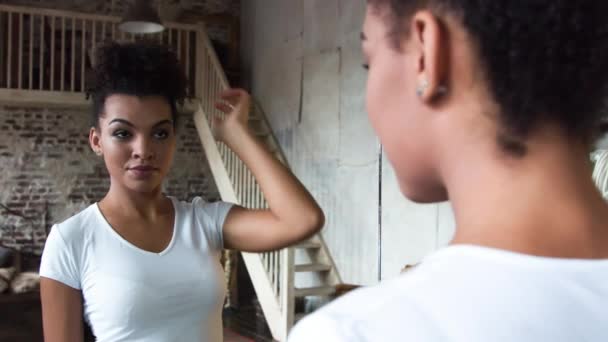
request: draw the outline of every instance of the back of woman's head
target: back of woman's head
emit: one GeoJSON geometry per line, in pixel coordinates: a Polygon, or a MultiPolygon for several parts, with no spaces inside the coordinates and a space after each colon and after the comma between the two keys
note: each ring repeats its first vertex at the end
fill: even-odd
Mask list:
{"type": "Polygon", "coordinates": [[[605,101],[608,89],[608,1],[602,0],[374,0],[368,0],[369,4],[389,14],[385,16],[394,39],[395,49],[399,49],[400,36],[408,33],[408,19],[418,10],[427,9],[440,16],[449,15],[461,22],[476,47],[481,70],[486,77],[489,88],[500,108],[499,119],[507,134],[513,138],[523,140],[540,125],[551,122],[558,125],[572,137],[588,141],[595,136],[604,111],[605,101]]]}
{"type": "Polygon", "coordinates": [[[95,65],[93,69],[93,78],[87,93],[92,96],[93,104],[93,125],[96,126],[103,111],[106,98],[114,94],[132,95],[140,97],[151,96],[159,96],[166,99],[171,108],[174,123],[177,115],[177,104],[181,103],[186,96],[186,78],[175,53],[163,46],[148,42],[137,42],[125,44],[111,43],[99,48],[96,52],[95,65]]]}

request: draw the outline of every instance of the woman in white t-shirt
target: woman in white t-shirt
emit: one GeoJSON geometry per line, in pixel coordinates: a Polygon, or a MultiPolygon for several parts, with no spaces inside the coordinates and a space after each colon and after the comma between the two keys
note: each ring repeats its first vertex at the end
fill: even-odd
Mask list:
{"type": "Polygon", "coordinates": [[[186,95],[186,81],[174,53],[163,47],[146,43],[132,43],[124,45],[111,44],[99,49],[91,90],[94,120],[89,136],[91,148],[104,160],[111,179],[110,189],[103,199],[62,223],[54,225],[46,243],[40,270],[45,342],[74,342],[83,340],[83,313],[98,341],[113,342],[221,341],[221,306],[225,292],[218,255],[222,248],[256,252],[278,249],[308,237],[320,229],[324,219],[322,211],[299,181],[258,142],[247,126],[250,98],[246,92],[236,89],[225,90],[216,106],[228,115],[216,124],[216,135],[239,156],[253,173],[269,203],[269,210],[251,210],[225,203],[206,203],[199,198],[189,203],[162,195],[161,185],[170,168],[176,145],[176,106],[186,95]]]}
{"type": "Polygon", "coordinates": [[[297,325],[290,336],[290,342],[328,341],[448,341],[537,342],[608,341],[608,207],[592,181],[589,155],[605,111],[608,89],[608,0],[557,1],[551,0],[368,0],[361,42],[369,72],[367,86],[367,113],[395,170],[402,194],[416,202],[452,201],[457,228],[451,245],[432,254],[415,268],[376,287],[362,289],[333,302],[297,325]]]}

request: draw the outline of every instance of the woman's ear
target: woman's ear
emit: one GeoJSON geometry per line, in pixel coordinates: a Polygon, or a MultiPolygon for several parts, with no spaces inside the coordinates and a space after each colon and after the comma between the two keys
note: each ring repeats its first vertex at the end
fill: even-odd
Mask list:
{"type": "Polygon", "coordinates": [[[89,139],[90,147],[92,148],[93,152],[99,156],[102,156],[103,154],[101,143],[101,139],[99,130],[95,127],[91,127],[89,135],[89,139]]]}
{"type": "Polygon", "coordinates": [[[431,102],[439,95],[444,94],[447,90],[446,81],[449,57],[449,49],[445,39],[446,34],[439,19],[431,12],[427,10],[422,10],[415,13],[411,21],[410,34],[410,45],[414,48],[417,55],[416,61],[417,79],[417,94],[424,102],[431,102]]]}

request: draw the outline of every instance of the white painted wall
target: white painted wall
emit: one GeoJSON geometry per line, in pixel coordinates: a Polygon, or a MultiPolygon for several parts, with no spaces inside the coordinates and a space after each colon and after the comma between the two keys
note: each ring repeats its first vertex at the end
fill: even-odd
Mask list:
{"type": "Polygon", "coordinates": [[[604,149],[608,149],[608,135],[607,135],[602,139],[600,140],[598,144],[599,148],[604,149]]]}
{"type": "Polygon", "coordinates": [[[404,265],[418,262],[422,257],[449,240],[453,229],[453,219],[448,205],[417,205],[405,200],[396,186],[392,169],[381,155],[380,145],[368,122],[364,101],[366,75],[361,66],[363,62],[359,39],[365,7],[364,0],[243,0],[241,4],[242,16],[242,56],[246,82],[266,113],[293,170],[318,200],[326,213],[327,221],[323,234],[344,282],[367,285],[376,283],[380,279],[396,276],[404,265]]]}

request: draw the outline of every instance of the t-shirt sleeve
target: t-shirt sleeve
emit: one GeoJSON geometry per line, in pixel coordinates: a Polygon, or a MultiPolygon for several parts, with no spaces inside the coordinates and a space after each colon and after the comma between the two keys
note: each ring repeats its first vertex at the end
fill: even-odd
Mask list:
{"type": "Polygon", "coordinates": [[[233,203],[223,202],[221,201],[209,203],[199,197],[194,199],[193,203],[198,221],[199,221],[204,232],[207,237],[212,248],[216,250],[220,250],[224,248],[223,233],[223,226],[229,212],[234,205],[233,203]]]}
{"type": "Polygon", "coordinates": [[[80,279],[80,273],[74,249],[69,245],[66,242],[60,231],[59,225],[54,225],[51,230],[45,244],[41,261],[40,270],[40,276],[58,281],[75,289],[81,290],[80,279]]]}
{"type": "Polygon", "coordinates": [[[326,315],[316,313],[304,319],[293,328],[288,337],[288,342],[308,342],[313,341],[336,342],[357,342],[362,340],[356,336],[351,329],[345,329],[346,322],[341,322],[326,315]]]}

